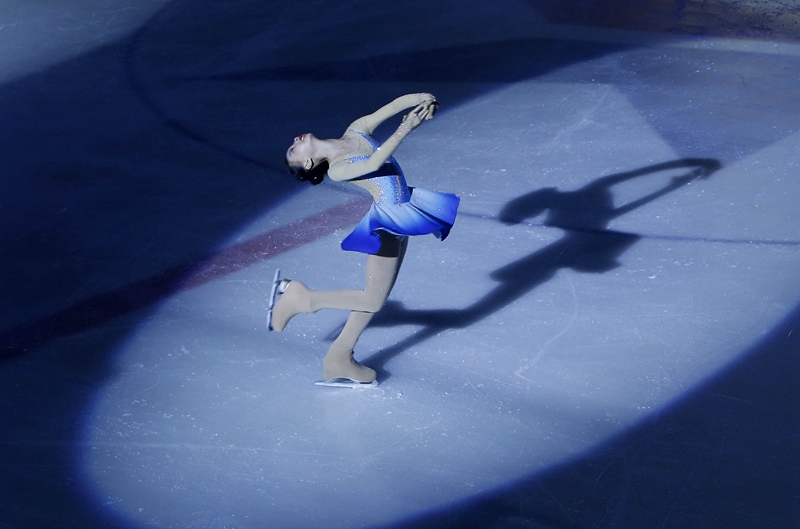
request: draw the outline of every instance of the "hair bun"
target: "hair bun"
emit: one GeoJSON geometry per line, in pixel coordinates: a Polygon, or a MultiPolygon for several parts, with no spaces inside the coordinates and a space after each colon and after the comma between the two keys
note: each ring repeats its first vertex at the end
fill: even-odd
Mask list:
{"type": "Polygon", "coordinates": [[[292,174],[300,181],[308,181],[313,185],[317,185],[323,182],[325,176],[329,168],[329,164],[323,161],[315,166],[311,169],[307,170],[300,168],[296,168],[289,166],[287,161],[287,166],[292,174]]]}

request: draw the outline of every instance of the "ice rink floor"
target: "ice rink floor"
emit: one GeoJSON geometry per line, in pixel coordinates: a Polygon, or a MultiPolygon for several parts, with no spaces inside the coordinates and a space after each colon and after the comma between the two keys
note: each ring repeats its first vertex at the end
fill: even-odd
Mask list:
{"type": "MultiPolygon", "coordinates": [[[[800,8],[779,1],[533,0],[406,2],[88,0],[70,8],[58,2],[0,2],[0,123],[3,304],[0,337],[0,528],[246,529],[279,528],[519,528],[558,529],[788,528],[800,525],[800,36],[800,8]],[[407,138],[396,153],[410,184],[461,196],[458,221],[447,241],[413,237],[393,295],[359,341],[355,357],[379,371],[377,388],[321,388],[322,358],[348,316],[340,310],[297,316],[281,334],[266,330],[267,297],[275,268],[315,289],[362,288],[364,255],[340,251],[339,243],[367,210],[370,198],[348,183],[300,184],[285,170],[283,153],[298,133],[337,138],[352,120],[407,92],[436,93],[441,111],[407,138]]],[[[390,135],[398,120],[379,129],[378,138],[390,135]]]]}

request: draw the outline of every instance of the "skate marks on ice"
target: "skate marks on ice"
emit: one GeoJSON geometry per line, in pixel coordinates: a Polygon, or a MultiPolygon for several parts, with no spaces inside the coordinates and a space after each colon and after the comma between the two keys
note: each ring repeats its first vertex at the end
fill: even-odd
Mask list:
{"type": "Polygon", "coordinates": [[[382,350],[367,360],[371,365],[381,369],[395,356],[447,330],[467,328],[510,305],[555,276],[558,271],[566,269],[587,273],[604,273],[619,267],[618,258],[643,236],[637,234],[615,231],[608,228],[611,221],[664,196],[697,179],[707,178],[722,167],[717,159],[686,158],[653,165],[630,171],[602,177],[575,191],[560,191],[554,188],[542,188],[521,196],[507,203],[500,212],[499,219],[506,226],[518,225],[529,219],[546,214],[542,226],[564,229],[564,237],[525,257],[491,272],[490,277],[500,284],[466,308],[429,310],[405,308],[401,303],[391,301],[373,320],[372,327],[384,327],[407,325],[418,325],[422,328],[398,343],[382,350]],[[618,184],[668,171],[677,172],[662,188],[616,207],[612,188],[618,184]]]}

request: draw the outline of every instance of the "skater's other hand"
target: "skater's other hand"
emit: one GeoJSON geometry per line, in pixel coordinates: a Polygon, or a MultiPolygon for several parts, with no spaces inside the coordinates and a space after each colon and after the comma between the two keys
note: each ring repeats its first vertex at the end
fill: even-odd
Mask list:
{"type": "Polygon", "coordinates": [[[407,126],[412,130],[416,129],[422,122],[431,119],[438,107],[438,103],[435,101],[426,101],[415,107],[411,112],[410,112],[404,116],[402,123],[407,126]]]}

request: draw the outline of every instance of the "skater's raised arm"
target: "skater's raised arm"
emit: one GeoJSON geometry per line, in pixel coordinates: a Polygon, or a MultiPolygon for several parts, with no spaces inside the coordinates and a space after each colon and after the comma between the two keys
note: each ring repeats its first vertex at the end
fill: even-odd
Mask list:
{"type": "MultiPolygon", "coordinates": [[[[428,99],[417,105],[412,111],[405,115],[400,125],[394,133],[366,160],[355,162],[348,160],[339,160],[332,164],[328,171],[328,176],[335,181],[351,180],[378,170],[389,158],[407,135],[424,121],[432,118],[439,104],[433,99],[428,99]]],[[[404,98],[399,98],[392,103],[384,107],[370,116],[374,116],[404,98]]],[[[386,110],[386,115],[381,121],[398,111],[386,110]]],[[[412,96],[428,96],[431,94],[414,94],[412,96]]],[[[407,104],[407,100],[397,104],[398,109],[401,104],[407,104]]],[[[402,107],[401,110],[409,107],[402,107]]]]}
{"type": "Polygon", "coordinates": [[[353,122],[349,128],[361,131],[371,136],[376,128],[387,119],[409,108],[417,106],[427,101],[436,102],[436,97],[429,93],[413,93],[399,97],[371,114],[362,117],[353,122]]]}

